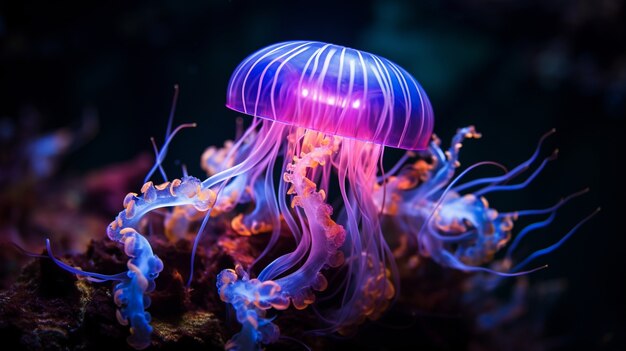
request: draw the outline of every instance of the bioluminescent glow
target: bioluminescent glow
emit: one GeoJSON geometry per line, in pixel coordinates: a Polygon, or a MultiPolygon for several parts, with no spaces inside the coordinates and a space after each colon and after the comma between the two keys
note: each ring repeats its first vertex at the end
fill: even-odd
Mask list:
{"type": "MultiPolygon", "coordinates": [[[[201,223],[193,245],[190,280],[194,278],[194,259],[202,236],[213,234],[205,230],[209,221],[228,221],[231,230],[243,236],[268,235],[268,244],[255,262],[235,262],[237,266],[224,269],[217,277],[218,296],[232,307],[243,329],[226,344],[226,349],[253,350],[275,341],[281,336],[274,311],[291,308],[302,310],[314,305],[319,291],[333,298],[317,308],[322,331],[348,334],[361,323],[379,318],[396,296],[399,280],[396,260],[400,257],[429,257],[440,265],[465,271],[483,271],[502,276],[525,274],[535,269],[523,270],[533,260],[557,248],[564,240],[520,260],[515,257],[514,246],[530,232],[549,224],[549,220],[534,222],[523,229],[497,271],[485,266],[511,240],[514,221],[520,216],[550,215],[550,219],[567,199],[548,209],[501,213],[491,207],[486,199],[490,193],[523,189],[555,155],[547,156],[523,182],[509,184],[539,160],[540,147],[523,163],[502,175],[464,181],[471,170],[482,165],[504,167],[488,161],[471,166],[455,177],[462,141],[480,137],[473,127],[460,128],[445,152],[439,139],[432,134],[434,115],[426,93],[408,72],[383,57],[336,45],[317,42],[294,41],[271,45],[247,57],[233,73],[227,91],[227,107],[251,117],[251,124],[235,141],[226,143],[223,148],[209,147],[202,156],[202,165],[208,176],[204,181],[186,174],[169,182],[161,165],[173,136],[188,124],[171,131],[172,112],[164,144],[140,194],[130,192],[123,202],[124,208],[106,230],[110,239],[121,243],[129,257],[128,272],[107,276],[82,271],[55,260],[62,268],[97,281],[116,280],[115,301],[119,307],[118,320],[131,326],[130,346],[140,349],[150,345],[150,315],[145,311],[150,301],[148,296],[163,265],[144,236],[146,214],[162,207],[174,207],[164,220],[170,240],[184,240],[194,224],[201,223]],[[393,168],[384,170],[381,161],[386,146],[408,150],[393,168]],[[257,267],[288,233],[296,248],[279,254],[265,267],[257,267]],[[157,186],[147,180],[159,169],[166,182],[157,186]],[[403,238],[404,246],[392,250],[388,241],[403,238]]],[[[588,217],[563,238],[569,237],[588,217]]]]}
{"type": "Polygon", "coordinates": [[[256,52],[247,58],[237,67],[230,80],[227,92],[227,107],[245,114],[322,132],[327,134],[355,139],[410,150],[422,150],[427,147],[433,128],[433,111],[428,97],[418,82],[405,70],[387,59],[365,52],[336,45],[317,42],[295,41],[271,45],[256,52]]]}

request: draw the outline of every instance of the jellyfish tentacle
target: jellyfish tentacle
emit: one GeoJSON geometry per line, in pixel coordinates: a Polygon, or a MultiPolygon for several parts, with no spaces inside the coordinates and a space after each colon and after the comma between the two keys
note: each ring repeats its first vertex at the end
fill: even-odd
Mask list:
{"type": "Polygon", "coordinates": [[[155,285],[154,281],[163,268],[163,263],[152,251],[147,239],[136,231],[130,228],[123,230],[124,251],[130,258],[127,265],[129,269],[128,274],[128,279],[122,281],[115,286],[114,291],[115,302],[119,308],[116,314],[118,321],[122,325],[130,324],[130,330],[131,334],[127,339],[128,344],[136,349],[142,349],[150,346],[150,336],[153,329],[149,324],[151,319],[150,314],[144,310],[149,307],[150,301],[148,294],[154,290],[155,285]]]}
{"type": "Polygon", "coordinates": [[[287,171],[284,175],[284,181],[291,184],[290,192],[294,194],[291,204],[292,208],[298,207],[302,209],[304,213],[303,219],[307,219],[307,227],[311,240],[311,246],[309,256],[303,266],[295,272],[286,277],[281,278],[277,280],[284,290],[291,293],[302,289],[308,281],[312,281],[320,270],[328,263],[330,259],[343,243],[345,239],[345,229],[330,218],[333,211],[332,207],[325,202],[327,192],[322,189],[318,191],[315,184],[307,176],[307,170],[315,168],[320,165],[324,166],[330,157],[338,148],[338,139],[324,136],[322,133],[305,133],[303,144],[303,149],[299,156],[294,157],[293,163],[287,167],[287,171]]]}
{"type": "MultiPolygon", "coordinates": [[[[241,213],[235,216],[231,221],[231,226],[236,233],[245,236],[249,236],[272,231],[276,224],[273,220],[277,215],[278,211],[273,209],[274,201],[273,180],[266,177],[262,180],[255,180],[250,190],[251,202],[254,202],[254,208],[251,213],[245,214],[241,213]]],[[[266,175],[270,175],[270,172],[266,172],[266,175]]]]}
{"type": "MultiPolygon", "coordinates": [[[[239,164],[230,168],[224,169],[208,178],[201,183],[201,188],[206,189],[219,184],[219,188],[216,193],[215,207],[223,211],[228,211],[238,203],[249,182],[249,177],[246,173],[256,167],[258,169],[265,169],[269,163],[274,161],[281,145],[272,141],[281,139],[286,129],[284,125],[268,123],[261,123],[260,138],[256,138],[253,142],[253,153],[246,158],[239,164]],[[233,185],[235,187],[230,187],[226,184],[233,185]],[[232,180],[232,184],[228,182],[232,180]],[[222,195],[226,192],[226,196],[222,195]]],[[[198,246],[204,233],[204,229],[208,222],[210,210],[208,210],[194,239],[192,249],[190,261],[190,273],[187,284],[189,286],[193,278],[195,257],[198,246]]],[[[252,179],[257,178],[256,174],[252,179]]]]}
{"type": "MultiPolygon", "coordinates": [[[[325,203],[325,190],[316,190],[316,185],[307,177],[307,173],[316,167],[325,165],[329,157],[337,148],[337,141],[316,132],[309,132],[304,135],[300,152],[287,167],[282,181],[291,185],[287,192],[294,195],[290,206],[299,213],[298,209],[303,210],[300,216],[303,233],[308,239],[300,242],[296,251],[303,247],[308,248],[308,256],[300,268],[288,275],[274,280],[251,279],[241,266],[237,266],[235,270],[223,270],[218,277],[218,291],[223,301],[231,304],[235,309],[238,321],[242,324],[242,330],[229,341],[227,347],[233,349],[255,349],[264,344],[275,341],[279,335],[278,327],[265,315],[268,309],[286,309],[291,304],[297,309],[303,309],[314,302],[315,298],[312,290],[325,290],[328,282],[319,271],[329,263],[329,259],[341,246],[345,238],[344,228],[331,219],[332,207],[325,203]]],[[[276,260],[282,262],[277,269],[281,270],[292,257],[286,255],[276,260]]],[[[262,271],[260,276],[268,275],[262,271]]]]}
{"type": "Polygon", "coordinates": [[[325,320],[329,321],[328,326],[322,330],[332,332],[336,331],[344,335],[350,334],[358,325],[368,320],[375,320],[385,311],[396,292],[392,280],[397,280],[397,271],[390,250],[383,237],[379,216],[381,208],[376,201],[379,197],[366,190],[374,187],[379,166],[377,157],[382,151],[382,147],[351,140],[343,140],[338,163],[336,164],[339,180],[339,189],[343,200],[344,208],[337,220],[345,226],[346,240],[342,250],[345,254],[346,277],[339,286],[334,287],[334,292],[342,292],[340,308],[331,312],[325,320]]]}
{"type": "Polygon", "coordinates": [[[155,186],[151,181],[145,183],[141,190],[142,196],[135,193],[129,193],[123,201],[124,210],[119,213],[115,220],[111,222],[107,228],[107,234],[110,239],[123,244],[125,253],[129,256],[127,279],[122,280],[114,289],[115,301],[119,308],[117,314],[118,321],[124,325],[131,323],[131,334],[127,340],[130,345],[137,349],[142,349],[150,345],[150,335],[152,331],[149,314],[145,311],[149,298],[148,294],[153,290],[155,285],[154,281],[163,267],[162,261],[154,254],[150,245],[146,238],[139,232],[141,220],[146,213],[159,208],[180,205],[192,205],[195,210],[204,212],[209,210],[215,202],[215,193],[209,189],[202,189],[200,180],[193,177],[185,177],[155,186]]]}
{"type": "Polygon", "coordinates": [[[289,306],[289,299],[282,294],[280,285],[273,281],[267,281],[263,282],[257,279],[251,279],[241,266],[237,265],[234,270],[228,269],[221,271],[217,278],[217,287],[220,298],[225,302],[231,304],[235,310],[236,318],[242,325],[242,330],[231,338],[224,347],[228,350],[258,350],[261,344],[267,344],[276,341],[280,333],[279,328],[272,322],[272,318],[266,318],[266,312],[268,308],[285,309],[289,306]]]}
{"type": "MultiPolygon", "coordinates": [[[[513,227],[514,214],[500,214],[494,209],[490,208],[486,199],[478,193],[461,196],[454,188],[459,179],[473,169],[484,163],[478,163],[468,168],[448,184],[443,193],[425,218],[418,235],[418,241],[423,254],[430,256],[441,264],[468,271],[486,271],[502,275],[509,275],[504,272],[498,272],[479,266],[493,259],[495,253],[507,244],[511,237],[511,231],[513,227]]],[[[451,161],[457,164],[458,152],[463,135],[460,134],[467,131],[474,132],[473,128],[468,130],[464,128],[458,131],[452,141],[452,146],[448,153],[447,160],[439,160],[450,165],[451,161]]],[[[431,143],[432,154],[439,155],[439,143],[431,143]]],[[[423,186],[428,187],[430,178],[423,186]]],[[[445,169],[446,164],[439,167],[445,169]]]]}
{"type": "Polygon", "coordinates": [[[116,315],[118,322],[123,325],[130,325],[130,335],[127,339],[128,344],[134,348],[140,350],[149,346],[151,342],[150,337],[152,329],[150,325],[150,314],[144,310],[149,306],[150,300],[148,294],[153,290],[155,285],[154,281],[163,269],[163,263],[153,252],[147,240],[132,228],[126,228],[121,231],[120,241],[124,246],[124,251],[130,258],[127,264],[128,272],[111,275],[105,275],[84,271],[70,266],[55,258],[50,247],[50,240],[46,240],[47,253],[59,267],[72,273],[84,277],[95,282],[102,282],[111,280],[120,281],[114,288],[114,300],[118,308],[116,315]]]}
{"type": "Polygon", "coordinates": [[[207,174],[210,177],[222,171],[232,167],[246,157],[253,150],[255,138],[258,136],[257,129],[259,122],[255,120],[250,127],[235,141],[229,140],[225,141],[222,148],[218,148],[214,146],[208,147],[203,153],[201,157],[201,167],[207,174]]]}
{"type": "Polygon", "coordinates": [[[544,228],[552,223],[556,216],[556,212],[552,212],[550,216],[546,219],[542,221],[535,222],[524,227],[516,236],[512,243],[508,246],[507,251],[505,255],[509,260],[513,253],[518,246],[521,241],[531,232],[538,229],[544,228]]]}
{"type": "Polygon", "coordinates": [[[555,160],[558,154],[558,150],[555,150],[551,155],[545,158],[537,168],[527,179],[520,183],[511,185],[497,185],[493,184],[475,192],[476,196],[481,196],[486,194],[495,192],[500,191],[509,191],[522,189],[529,185],[541,172],[549,161],[555,160]]]}
{"type": "MultiPolygon", "coordinates": [[[[151,137],[150,139],[153,149],[155,156],[155,163],[158,167],[159,172],[160,172],[163,179],[163,181],[168,181],[168,178],[163,168],[161,163],[158,159],[159,155],[159,150],[156,144],[156,141],[154,137],[151,137]]],[[[148,180],[144,179],[144,182],[148,180]]]]}
{"type": "Polygon", "coordinates": [[[127,272],[123,272],[116,274],[112,275],[108,275],[85,271],[81,269],[71,266],[63,262],[54,256],[51,247],[50,240],[46,238],[46,248],[48,256],[41,256],[44,257],[48,257],[52,259],[54,263],[63,269],[73,274],[84,277],[88,280],[94,282],[102,282],[114,280],[125,280],[127,277],[127,272]]]}
{"type": "Polygon", "coordinates": [[[384,175],[380,177],[377,177],[377,182],[381,183],[397,173],[406,163],[410,158],[415,156],[415,152],[406,151],[401,157],[388,172],[387,170],[384,175]]]}
{"type": "MultiPolygon", "coordinates": [[[[290,208],[286,201],[286,196],[279,196],[278,201],[279,210],[290,232],[298,244],[295,251],[286,254],[279,257],[273,261],[260,272],[258,278],[263,281],[274,279],[302,260],[307,253],[310,243],[310,237],[305,235],[296,221],[290,208]]],[[[288,165],[292,162],[295,150],[295,143],[289,143],[287,152],[283,164],[283,169],[286,169],[288,165]]],[[[288,182],[280,181],[278,190],[280,194],[287,194],[291,186],[288,182]]]]}
{"type": "Polygon", "coordinates": [[[172,102],[169,115],[168,116],[168,121],[166,129],[165,138],[167,140],[171,133],[174,118],[180,91],[180,88],[178,84],[174,84],[174,94],[172,98],[172,102]]]}
{"type": "Polygon", "coordinates": [[[259,168],[263,172],[258,172],[252,176],[250,182],[252,184],[246,187],[250,190],[250,200],[254,205],[253,211],[247,214],[238,214],[231,222],[231,227],[240,234],[245,235],[254,235],[266,232],[271,232],[270,239],[263,250],[255,259],[249,267],[250,269],[272,249],[279,239],[281,227],[280,211],[273,178],[278,154],[281,145],[277,143],[275,145],[267,158],[267,164],[259,168]]]}
{"type": "MultiPolygon", "coordinates": [[[[156,170],[160,168],[162,162],[166,156],[169,145],[178,132],[179,132],[183,129],[188,128],[194,128],[198,125],[195,123],[186,123],[178,126],[166,139],[161,149],[156,156],[155,164],[153,166],[150,170],[146,175],[144,179],[144,183],[148,182],[156,170]]],[[[166,182],[167,180],[165,174],[163,174],[166,182]]]]}
{"type": "Polygon", "coordinates": [[[481,163],[471,166],[454,179],[452,179],[456,166],[463,133],[474,133],[473,127],[459,129],[453,138],[451,147],[445,154],[440,147],[440,142],[435,136],[429,150],[434,162],[430,165],[423,163],[419,168],[404,170],[394,177],[389,177],[387,184],[390,198],[392,202],[390,210],[385,203],[383,214],[387,215],[391,214],[401,216],[397,220],[399,227],[410,232],[412,228],[421,228],[417,234],[419,252],[445,266],[466,271],[477,271],[488,272],[502,277],[528,274],[544,266],[522,272],[520,269],[535,258],[548,253],[559,247],[582,223],[578,225],[557,243],[547,248],[535,252],[511,270],[510,262],[511,254],[526,235],[534,230],[544,227],[552,221],[556,211],[568,201],[587,192],[587,188],[568,196],[549,208],[536,210],[526,210],[501,213],[490,207],[484,195],[492,192],[515,190],[526,187],[543,169],[548,162],[556,157],[556,152],[544,159],[525,180],[513,185],[500,185],[525,171],[538,157],[543,141],[555,131],[544,134],[530,158],[502,176],[477,179],[460,185],[456,184],[463,175],[481,163]],[[507,245],[512,237],[513,222],[520,216],[538,215],[551,214],[546,220],[533,223],[522,229],[507,251],[504,262],[507,271],[496,270],[480,266],[493,260],[495,253],[507,245]],[[461,195],[461,191],[480,184],[489,185],[473,193],[461,195]],[[411,199],[415,202],[410,206],[402,203],[402,199],[411,199]],[[410,176],[423,181],[420,186],[414,189],[416,182],[410,176]],[[436,200],[431,197],[436,194],[441,194],[436,200]]]}
{"type": "MultiPolygon", "coordinates": [[[[165,140],[169,139],[171,134],[172,126],[177,104],[179,93],[179,85],[175,83],[174,88],[174,94],[168,119],[165,136],[165,140]]],[[[164,145],[163,152],[159,152],[159,151],[154,138],[152,136],[151,141],[152,145],[155,152],[156,161],[155,161],[162,176],[164,181],[168,181],[167,176],[161,164],[167,152],[167,145],[164,145]]],[[[144,178],[144,183],[149,179],[151,175],[144,178]]],[[[187,176],[187,174],[184,175],[187,176]]]]}
{"type": "Polygon", "coordinates": [[[166,155],[169,145],[178,132],[185,128],[196,127],[195,123],[182,124],[172,131],[171,129],[179,90],[176,84],[175,92],[166,130],[166,139],[160,151],[152,139],[156,157],[154,165],[146,175],[145,182],[140,195],[133,193],[127,194],[123,202],[123,209],[107,227],[107,236],[112,240],[122,244],[124,251],[129,258],[127,263],[128,271],[113,275],[105,275],[84,271],[70,266],[55,258],[52,253],[49,240],[46,241],[48,256],[61,268],[95,282],[114,280],[120,282],[114,286],[114,301],[119,306],[116,314],[119,324],[130,325],[130,335],[127,340],[130,346],[136,349],[143,349],[150,345],[150,335],[152,331],[150,324],[150,314],[144,310],[150,305],[149,293],[155,288],[155,280],[163,268],[163,263],[153,252],[149,242],[140,232],[141,219],[149,212],[162,207],[191,205],[198,211],[207,211],[215,203],[215,195],[211,189],[202,189],[200,180],[185,175],[182,179],[175,179],[169,183],[161,164],[166,155]],[[148,180],[158,168],[166,182],[156,186],[148,180]]]}
{"type": "Polygon", "coordinates": [[[463,140],[468,139],[477,139],[481,137],[481,134],[477,132],[473,126],[458,129],[453,137],[450,148],[444,153],[439,146],[440,140],[435,137],[430,147],[431,154],[435,163],[430,173],[430,177],[424,185],[416,189],[412,197],[409,202],[416,203],[421,199],[427,199],[438,191],[447,186],[454,176],[455,169],[459,167],[458,155],[462,145],[463,140]]]}
{"type": "Polygon", "coordinates": [[[443,251],[442,254],[443,261],[446,266],[468,272],[483,272],[497,275],[503,277],[512,277],[525,275],[544,269],[548,267],[547,265],[537,267],[526,271],[516,272],[502,272],[498,271],[488,268],[480,266],[469,265],[464,263],[460,260],[454,255],[446,251],[443,251]]]}
{"type": "Polygon", "coordinates": [[[264,160],[271,149],[276,146],[275,140],[280,140],[284,132],[285,126],[277,123],[262,123],[260,132],[253,142],[250,153],[239,163],[229,168],[224,169],[219,172],[212,175],[202,182],[203,188],[211,188],[229,179],[233,179],[249,171],[258,166],[264,160]]]}
{"type": "MultiPolygon", "coordinates": [[[[462,218],[468,217],[471,218],[476,216],[470,212],[472,212],[472,207],[466,208],[462,205],[458,206],[455,203],[459,197],[458,193],[451,192],[452,187],[467,174],[478,167],[486,165],[492,165],[499,166],[499,164],[491,161],[485,161],[474,164],[466,169],[453,180],[450,183],[444,190],[432,209],[429,210],[430,214],[426,217],[425,224],[420,229],[417,234],[418,238],[420,237],[425,227],[430,225],[432,219],[440,210],[444,202],[448,201],[449,205],[443,210],[447,212],[448,208],[454,208],[460,213],[462,218]]],[[[456,238],[464,237],[466,233],[456,236],[441,236],[435,231],[431,231],[430,235],[440,240],[447,241],[452,241],[456,238]]],[[[476,201],[476,196],[472,194],[463,196],[460,201],[464,201],[470,203],[476,201]]],[[[455,223],[455,219],[451,219],[451,225],[457,224],[464,228],[459,218],[455,223]]],[[[486,199],[482,196],[480,200],[482,204],[486,204],[486,199]]]]}
{"type": "Polygon", "coordinates": [[[205,212],[214,205],[216,197],[215,192],[210,189],[202,189],[200,181],[196,178],[190,176],[164,183],[155,186],[151,181],[146,182],[142,187],[140,196],[136,193],[129,193],[125,198],[123,204],[125,209],[119,213],[115,220],[111,222],[107,228],[107,234],[111,240],[120,241],[123,237],[121,231],[125,228],[138,228],[141,220],[146,213],[159,208],[183,205],[193,205],[198,211],[205,212]]]}
{"type": "Polygon", "coordinates": [[[517,234],[515,238],[509,246],[506,253],[506,257],[510,258],[512,254],[527,234],[533,231],[544,227],[550,224],[556,216],[556,212],[564,205],[572,199],[587,193],[589,190],[588,188],[572,194],[562,199],[556,204],[549,208],[538,210],[527,210],[517,211],[512,214],[516,217],[530,215],[537,215],[549,213],[551,214],[546,220],[530,224],[525,227],[517,234]]]}
{"type": "Polygon", "coordinates": [[[543,144],[548,137],[555,133],[555,129],[553,129],[543,135],[538,142],[536,147],[533,153],[530,158],[520,164],[510,171],[503,175],[498,177],[492,177],[480,178],[457,186],[453,188],[453,190],[460,193],[461,192],[472,187],[483,184],[498,184],[509,180],[515,177],[523,172],[529,168],[531,164],[535,162],[538,158],[543,144]]]}
{"type": "Polygon", "coordinates": [[[525,216],[538,215],[552,213],[556,211],[571,200],[577,197],[585,194],[589,192],[589,187],[584,189],[573,193],[561,199],[557,203],[550,207],[542,209],[522,210],[515,211],[511,213],[519,217],[525,216]]]}
{"type": "Polygon", "coordinates": [[[542,256],[550,253],[558,248],[564,244],[571,236],[575,234],[578,229],[601,211],[599,207],[590,214],[581,220],[566,234],[557,242],[545,248],[536,251],[532,254],[527,257],[521,262],[516,265],[511,271],[515,272],[522,268],[535,259],[542,256]]]}

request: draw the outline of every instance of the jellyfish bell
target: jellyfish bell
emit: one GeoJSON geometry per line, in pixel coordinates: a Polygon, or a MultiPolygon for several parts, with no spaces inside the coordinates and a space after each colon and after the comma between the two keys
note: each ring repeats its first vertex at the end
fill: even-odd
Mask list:
{"type": "Polygon", "coordinates": [[[241,62],[234,72],[228,84],[226,107],[241,113],[274,121],[340,136],[408,150],[424,150],[429,144],[434,118],[431,104],[420,84],[404,69],[383,57],[338,45],[306,41],[292,41],[271,45],[257,51],[241,62]]]}

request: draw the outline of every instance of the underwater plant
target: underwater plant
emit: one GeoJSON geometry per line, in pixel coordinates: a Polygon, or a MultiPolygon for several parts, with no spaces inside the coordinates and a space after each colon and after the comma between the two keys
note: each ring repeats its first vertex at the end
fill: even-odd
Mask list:
{"type": "MultiPolygon", "coordinates": [[[[217,288],[220,299],[231,305],[242,328],[225,346],[230,350],[255,350],[280,338],[273,310],[305,309],[316,303],[316,292],[324,292],[336,302],[317,309],[324,332],[351,333],[361,322],[378,319],[397,295],[399,280],[396,257],[406,255],[429,257],[440,265],[464,271],[481,271],[504,277],[526,274],[542,267],[523,271],[528,263],[560,246],[589,216],[555,244],[514,263],[513,248],[528,232],[547,225],[567,199],[547,209],[500,213],[488,205],[485,194],[521,189],[534,179],[554,154],[543,160],[525,180],[517,184],[505,184],[532,166],[539,158],[541,142],[529,159],[503,175],[460,182],[472,170],[485,164],[505,168],[492,162],[476,163],[455,177],[462,140],[481,137],[472,126],[458,129],[447,152],[442,149],[440,140],[432,134],[435,119],[429,99],[419,83],[405,70],[386,59],[369,53],[327,43],[296,41],[271,45],[252,54],[239,65],[229,81],[226,106],[253,118],[250,125],[235,141],[225,143],[223,148],[209,147],[202,156],[202,166],[209,176],[204,181],[186,174],[169,182],[161,164],[176,132],[193,124],[184,124],[171,131],[172,111],[164,145],[156,150],[156,161],[140,193],[129,193],[123,201],[124,208],[106,230],[109,238],[121,244],[129,257],[128,272],[112,275],[85,272],[54,259],[64,269],[95,281],[119,280],[114,290],[118,321],[131,326],[130,345],[139,350],[150,345],[150,315],[146,311],[156,279],[163,266],[144,235],[146,214],[159,208],[174,207],[164,219],[168,237],[183,240],[199,224],[191,255],[189,284],[194,277],[194,259],[208,222],[216,218],[227,219],[233,231],[244,237],[261,234],[269,235],[267,246],[252,262],[239,262],[217,275],[217,288]],[[549,220],[528,225],[519,234],[497,270],[484,265],[494,262],[494,255],[511,241],[514,221],[520,216],[550,214],[549,220]],[[259,271],[253,268],[283,241],[287,231],[295,243],[295,248],[275,258],[259,271]],[[389,171],[384,169],[382,159],[386,146],[408,151],[389,171]],[[402,250],[392,250],[388,242],[403,237],[406,243],[402,250]],[[159,169],[166,183],[154,185],[149,179],[159,169]],[[339,284],[329,285],[329,275],[338,278],[339,284]]],[[[48,241],[48,254],[54,258],[48,241]]]]}

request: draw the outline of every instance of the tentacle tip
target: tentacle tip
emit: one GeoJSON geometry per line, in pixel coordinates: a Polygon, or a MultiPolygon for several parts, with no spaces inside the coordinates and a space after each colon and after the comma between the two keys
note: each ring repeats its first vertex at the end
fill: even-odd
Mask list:
{"type": "Polygon", "coordinates": [[[557,158],[559,153],[559,149],[557,147],[552,153],[550,157],[551,160],[553,160],[557,158]]]}
{"type": "Polygon", "coordinates": [[[49,238],[46,238],[45,240],[46,246],[46,250],[49,256],[52,257],[53,255],[52,256],[51,242],[49,238]]]}
{"type": "Polygon", "coordinates": [[[556,133],[556,128],[553,128],[549,130],[549,131],[542,135],[542,137],[540,139],[540,143],[544,141],[547,138],[552,135],[556,133]]]}

